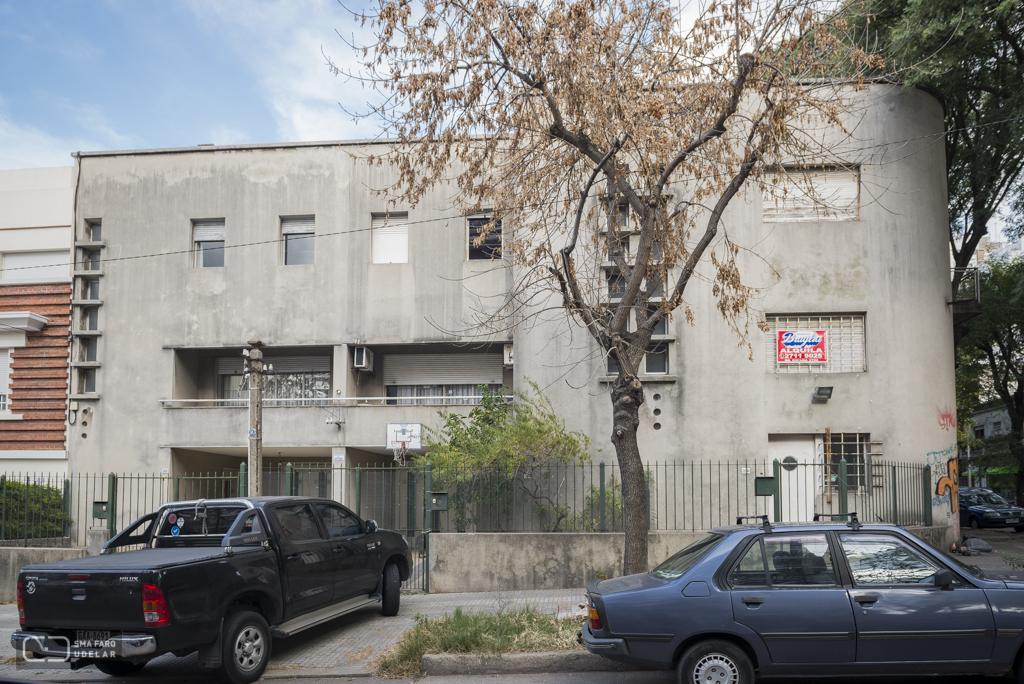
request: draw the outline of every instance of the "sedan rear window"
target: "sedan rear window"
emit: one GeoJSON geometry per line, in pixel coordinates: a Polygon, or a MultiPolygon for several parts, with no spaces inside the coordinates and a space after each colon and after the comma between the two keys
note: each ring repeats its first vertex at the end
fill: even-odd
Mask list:
{"type": "Polygon", "coordinates": [[[675,579],[681,576],[691,568],[713,548],[724,536],[716,533],[708,533],[675,554],[651,571],[654,576],[666,579],[675,579]]]}

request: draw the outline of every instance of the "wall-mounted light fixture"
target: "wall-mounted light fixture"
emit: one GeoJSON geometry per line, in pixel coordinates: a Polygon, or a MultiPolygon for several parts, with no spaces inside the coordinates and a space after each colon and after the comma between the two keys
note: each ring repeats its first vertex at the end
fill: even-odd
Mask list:
{"type": "Polygon", "coordinates": [[[833,390],[833,386],[816,386],[812,395],[812,403],[826,403],[832,396],[833,390]]]}

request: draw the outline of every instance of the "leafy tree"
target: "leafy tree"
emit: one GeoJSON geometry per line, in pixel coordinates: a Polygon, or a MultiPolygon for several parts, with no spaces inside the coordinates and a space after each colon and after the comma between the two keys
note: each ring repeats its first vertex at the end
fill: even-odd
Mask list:
{"type": "Polygon", "coordinates": [[[625,510],[624,572],[646,572],[648,531],[644,468],[638,445],[639,410],[645,399],[639,369],[658,323],[677,310],[693,322],[689,285],[708,281],[715,307],[743,342],[752,324],[767,325],[750,309],[753,290],[741,280],[737,255],[755,245],[738,245],[722,227],[723,214],[749,181],[767,185],[772,169],[794,160],[811,165],[845,164],[818,135],[830,126],[839,134],[846,103],[836,74],[858,83],[860,71],[879,64],[878,58],[848,40],[847,23],[832,12],[834,4],[817,0],[728,0],[708,3],[691,27],[682,27],[675,0],[553,0],[542,2],[499,0],[378,0],[369,20],[378,41],[362,49],[362,72],[346,74],[384,93],[372,114],[382,122],[382,135],[395,141],[384,158],[370,158],[370,164],[390,164],[399,178],[384,192],[391,201],[413,207],[438,183],[455,188],[454,205],[468,214],[490,208],[494,220],[481,239],[502,220],[505,255],[517,266],[518,289],[490,325],[509,327],[545,308],[561,308],[574,325],[582,326],[619,371],[610,393],[613,422],[611,437],[619,463],[625,510]],[[624,249],[622,238],[634,233],[635,249],[624,249]],[[608,279],[607,260],[617,275],[608,279]]]}
{"type": "MultiPolygon", "coordinates": [[[[981,295],[985,305],[982,314],[968,322],[962,343],[975,353],[985,366],[986,372],[981,378],[981,399],[999,399],[1009,415],[1010,429],[1003,439],[995,441],[1004,448],[1007,458],[1018,468],[1015,486],[1018,501],[1024,501],[1024,257],[1009,261],[997,261],[987,264],[981,275],[981,295]]],[[[986,447],[990,446],[991,440],[986,440],[986,447]]]]}
{"type": "MultiPolygon", "coordinates": [[[[864,40],[876,42],[887,55],[887,68],[900,70],[903,82],[910,87],[923,86],[939,93],[945,102],[947,132],[945,139],[949,193],[950,243],[956,267],[968,267],[980,241],[989,231],[1001,207],[1018,217],[1024,216],[1024,184],[1020,181],[1024,163],[1024,136],[1020,135],[1024,109],[1024,4],[1020,0],[856,0],[849,5],[857,16],[871,16],[871,21],[861,26],[868,34],[864,40]]],[[[1010,221],[1006,227],[1010,236],[1020,235],[1024,226],[1019,219],[1010,221]]],[[[953,293],[958,291],[961,274],[954,274],[953,293]]],[[[958,342],[964,331],[962,322],[955,331],[958,342]]]]}
{"type": "Polygon", "coordinates": [[[449,504],[460,529],[481,522],[480,512],[486,516],[485,522],[496,528],[509,514],[516,493],[531,499],[534,511],[550,530],[557,532],[572,514],[565,497],[556,497],[545,485],[560,467],[579,465],[589,460],[588,449],[591,441],[585,434],[567,430],[564,421],[535,383],[531,383],[532,394],[516,393],[514,403],[508,403],[503,393],[485,392],[480,404],[472,409],[468,416],[439,410],[443,425],[438,430],[427,428],[425,455],[421,459],[431,464],[433,481],[441,487],[455,488],[449,504]]]}

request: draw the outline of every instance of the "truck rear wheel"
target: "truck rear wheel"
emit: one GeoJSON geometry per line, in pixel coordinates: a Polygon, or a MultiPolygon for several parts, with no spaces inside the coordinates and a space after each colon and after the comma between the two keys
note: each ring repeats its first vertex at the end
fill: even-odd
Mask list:
{"type": "Polygon", "coordinates": [[[399,568],[396,563],[389,563],[384,567],[382,582],[382,616],[395,616],[399,611],[401,583],[399,568]]]}
{"type": "Polygon", "coordinates": [[[271,653],[271,639],[269,627],[265,619],[257,613],[250,611],[242,611],[231,615],[226,619],[222,636],[223,649],[221,666],[218,672],[220,679],[228,684],[248,684],[259,679],[268,665],[271,653]]]}
{"type": "Polygon", "coordinates": [[[110,676],[115,676],[122,677],[138,673],[145,667],[146,663],[133,663],[129,661],[121,660],[113,660],[109,661],[99,661],[94,663],[99,671],[110,676]]]}

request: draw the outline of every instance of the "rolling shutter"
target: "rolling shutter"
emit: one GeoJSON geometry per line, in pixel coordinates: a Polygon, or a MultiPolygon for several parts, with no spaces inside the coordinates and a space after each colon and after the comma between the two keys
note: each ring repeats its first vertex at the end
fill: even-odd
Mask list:
{"type": "Polygon", "coordinates": [[[305,216],[307,217],[282,218],[281,222],[283,235],[296,234],[302,234],[315,233],[315,220],[313,216],[305,216]]]}
{"type": "Polygon", "coordinates": [[[799,222],[854,221],[859,220],[859,169],[795,169],[768,174],[765,179],[765,187],[763,193],[763,222],[799,222]]]}
{"type": "Polygon", "coordinates": [[[384,354],[383,366],[384,385],[410,385],[501,384],[503,380],[503,354],[384,354]]]}
{"type": "Polygon", "coordinates": [[[214,221],[193,221],[193,238],[195,242],[220,241],[225,241],[225,221],[223,219],[214,221]]]}
{"type": "Polygon", "coordinates": [[[69,250],[56,251],[12,252],[3,254],[3,279],[8,280],[43,279],[55,278],[66,279],[71,277],[69,250]]]}
{"type": "Polygon", "coordinates": [[[376,264],[391,263],[408,263],[408,218],[406,214],[400,215],[374,215],[372,222],[372,262],[376,264]]]}
{"type": "Polygon", "coordinates": [[[217,358],[215,361],[216,374],[221,375],[241,375],[244,371],[244,359],[240,357],[229,357],[227,358],[217,358]]]}

